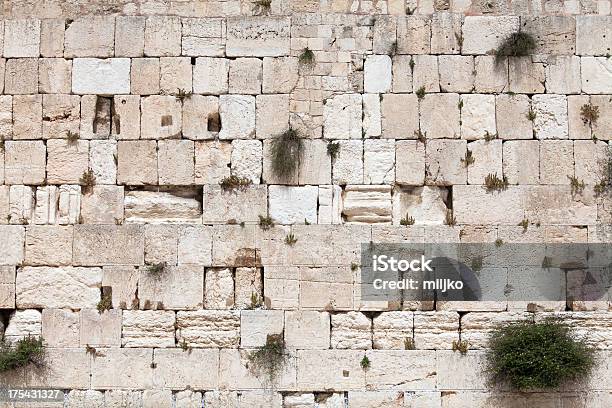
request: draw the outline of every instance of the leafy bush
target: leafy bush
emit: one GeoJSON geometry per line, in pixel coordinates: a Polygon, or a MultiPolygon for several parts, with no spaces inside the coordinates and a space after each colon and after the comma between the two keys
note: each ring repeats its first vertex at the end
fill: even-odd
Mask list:
{"type": "Polygon", "coordinates": [[[495,52],[497,62],[501,61],[504,57],[513,56],[524,56],[529,55],[536,49],[536,42],[532,35],[519,31],[510,35],[503,40],[495,52]]]}
{"type": "Polygon", "coordinates": [[[271,140],[272,172],[278,177],[282,179],[286,179],[292,176],[296,171],[304,148],[302,139],[297,131],[293,129],[289,129],[271,140]]]}
{"type": "Polygon", "coordinates": [[[18,340],[14,345],[4,339],[0,341],[0,372],[3,372],[26,366],[30,364],[40,365],[42,363],[44,356],[43,339],[29,336],[18,340]]]}
{"type": "Polygon", "coordinates": [[[508,384],[521,391],[533,389],[546,389],[557,388],[568,381],[584,379],[589,375],[595,363],[593,350],[586,345],[583,340],[575,338],[567,325],[557,320],[547,320],[540,323],[520,322],[500,326],[493,331],[489,340],[490,349],[487,354],[487,369],[493,383],[508,384]]]}

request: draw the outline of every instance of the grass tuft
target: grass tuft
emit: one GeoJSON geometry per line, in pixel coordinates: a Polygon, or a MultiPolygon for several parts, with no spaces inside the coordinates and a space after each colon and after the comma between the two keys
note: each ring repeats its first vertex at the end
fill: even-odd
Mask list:
{"type": "Polygon", "coordinates": [[[223,191],[231,191],[238,190],[245,191],[248,186],[252,184],[251,180],[245,177],[240,177],[232,175],[222,179],[219,183],[223,191]]]}
{"type": "Polygon", "coordinates": [[[506,176],[505,175],[500,179],[495,172],[495,174],[490,173],[486,176],[485,181],[485,185],[487,192],[495,191],[499,191],[506,190],[509,184],[506,176]]]}
{"type": "Polygon", "coordinates": [[[15,343],[11,343],[5,339],[0,340],[0,372],[4,372],[27,366],[27,365],[32,364],[39,366],[43,363],[44,357],[44,349],[42,337],[37,338],[29,336],[16,341],[15,343]]]}
{"type": "Polygon", "coordinates": [[[315,61],[315,56],[312,50],[311,50],[307,47],[303,49],[303,50],[299,56],[298,60],[300,64],[307,65],[312,65],[315,61]]]}
{"type": "Polygon", "coordinates": [[[599,117],[599,107],[590,103],[582,105],[580,114],[584,124],[591,126],[596,123],[599,117]]]}
{"type": "Polygon", "coordinates": [[[332,142],[330,141],[327,146],[327,154],[331,157],[332,161],[336,159],[338,154],[340,151],[340,143],[338,142],[332,142]]]}
{"type": "Polygon", "coordinates": [[[93,192],[93,188],[96,184],[96,178],[92,169],[90,168],[84,172],[79,180],[79,183],[82,187],[83,193],[86,194],[90,194],[93,192]]]}
{"type": "Polygon", "coordinates": [[[498,63],[506,57],[526,56],[532,54],[536,47],[536,43],[534,37],[530,34],[521,31],[511,34],[503,40],[499,46],[495,51],[496,61],[498,63]]]}
{"type": "Polygon", "coordinates": [[[400,225],[405,226],[414,225],[415,223],[415,219],[407,214],[406,213],[406,217],[402,218],[400,221],[400,225]]]}
{"type": "Polygon", "coordinates": [[[249,369],[254,375],[258,376],[265,375],[269,381],[273,381],[278,375],[286,364],[286,361],[289,356],[285,349],[285,345],[282,333],[280,334],[267,335],[266,344],[247,356],[249,369]]]}
{"type": "Polygon", "coordinates": [[[371,363],[368,357],[364,355],[364,356],[360,362],[362,369],[366,370],[370,368],[371,364],[371,363]]]}
{"type": "Polygon", "coordinates": [[[425,87],[423,86],[421,86],[415,93],[418,99],[420,100],[424,99],[426,93],[425,91],[425,87]]]}
{"type": "Polygon", "coordinates": [[[280,135],[272,139],[271,146],[272,171],[279,179],[287,179],[294,175],[297,170],[304,147],[303,142],[299,134],[296,130],[290,128],[280,135]]]}
{"type": "Polygon", "coordinates": [[[468,150],[467,150],[464,158],[461,159],[462,164],[466,167],[470,166],[470,165],[474,164],[475,160],[475,159],[473,156],[472,151],[468,150]]]}
{"type": "Polygon", "coordinates": [[[265,216],[259,215],[259,225],[262,230],[266,231],[274,227],[274,223],[271,217],[269,216],[265,216]]]}

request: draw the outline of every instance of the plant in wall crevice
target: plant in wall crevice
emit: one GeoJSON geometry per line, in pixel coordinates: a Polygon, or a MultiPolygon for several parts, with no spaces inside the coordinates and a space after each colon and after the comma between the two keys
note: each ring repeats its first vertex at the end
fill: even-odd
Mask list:
{"type": "Polygon", "coordinates": [[[315,60],[314,52],[307,47],[306,46],[301,53],[298,58],[299,63],[305,65],[310,65],[314,64],[315,60]]]}
{"type": "Polygon", "coordinates": [[[303,152],[304,144],[299,132],[294,129],[290,128],[289,129],[271,140],[271,169],[275,176],[282,180],[290,179],[297,171],[303,152]]]}
{"type": "Polygon", "coordinates": [[[506,57],[516,57],[529,55],[533,53],[536,47],[536,42],[533,36],[527,32],[518,31],[507,36],[500,44],[494,53],[496,58],[495,59],[496,63],[501,62],[506,57]]]}
{"type": "Polygon", "coordinates": [[[27,336],[12,343],[4,339],[0,340],[0,373],[27,366],[32,364],[38,367],[43,366],[45,354],[42,337],[27,336]]]}
{"type": "Polygon", "coordinates": [[[257,0],[253,2],[253,14],[256,16],[268,15],[271,11],[272,0],[257,0]]]}
{"type": "Polygon", "coordinates": [[[279,334],[271,334],[267,335],[265,344],[247,355],[248,367],[249,371],[254,375],[259,377],[263,375],[270,384],[276,379],[286,364],[290,356],[285,347],[283,333],[279,334]]]}

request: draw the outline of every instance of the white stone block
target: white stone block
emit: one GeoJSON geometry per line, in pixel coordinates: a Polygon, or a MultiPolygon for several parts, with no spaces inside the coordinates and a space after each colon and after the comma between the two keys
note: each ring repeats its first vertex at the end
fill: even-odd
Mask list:
{"type": "Polygon", "coordinates": [[[220,113],[222,126],[219,135],[219,139],[251,139],[255,137],[255,120],[256,116],[255,103],[255,97],[243,95],[221,95],[219,99],[220,113]]]}
{"type": "Polygon", "coordinates": [[[374,140],[368,139],[364,141],[364,182],[368,184],[393,184],[395,181],[395,140],[374,140]]]}
{"type": "Polygon", "coordinates": [[[72,89],[73,93],[78,94],[94,94],[103,95],[126,94],[130,94],[130,59],[126,58],[113,58],[105,59],[83,58],[75,58],[73,62],[72,89]]]}
{"type": "Polygon", "coordinates": [[[328,139],[362,139],[362,97],[358,94],[341,94],[328,99],[324,104],[323,112],[324,130],[324,137],[328,139]]]}
{"type": "Polygon", "coordinates": [[[496,134],[495,99],[495,95],[467,94],[461,96],[461,138],[469,140],[482,139],[487,133],[492,135],[496,134]]]}
{"type": "Polygon", "coordinates": [[[387,55],[371,55],[366,57],[364,68],[364,91],[368,93],[384,93],[390,91],[392,78],[392,63],[391,58],[387,55]]]}
{"type": "Polygon", "coordinates": [[[269,188],[269,211],[270,215],[275,222],[282,224],[292,224],[308,222],[313,224],[317,222],[317,212],[318,190],[317,186],[303,186],[299,187],[270,185],[269,188]]]}
{"type": "Polygon", "coordinates": [[[563,95],[534,95],[532,102],[533,109],[536,115],[534,122],[534,128],[535,136],[539,139],[568,139],[568,120],[567,97],[563,95]]]}

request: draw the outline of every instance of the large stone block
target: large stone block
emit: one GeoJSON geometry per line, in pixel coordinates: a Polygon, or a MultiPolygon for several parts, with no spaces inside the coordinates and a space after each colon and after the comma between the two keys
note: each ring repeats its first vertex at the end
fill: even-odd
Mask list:
{"type": "Polygon", "coordinates": [[[381,116],[381,97],[377,94],[363,94],[363,134],[364,138],[379,137],[382,131],[381,116]]]}
{"type": "Polygon", "coordinates": [[[462,27],[463,39],[462,54],[471,55],[469,54],[483,55],[487,54],[492,50],[496,50],[501,43],[509,36],[519,30],[519,16],[467,16],[462,27]]]}
{"type": "Polygon", "coordinates": [[[448,210],[446,204],[448,197],[448,191],[445,187],[427,186],[422,187],[410,188],[395,188],[393,195],[393,225],[400,225],[401,221],[409,217],[413,218],[415,224],[425,224],[429,225],[436,224],[442,225],[445,221],[448,210]]]}
{"type": "MultiPolygon", "coordinates": [[[[473,91],[475,78],[474,57],[470,56],[448,55],[439,55],[438,60],[440,79],[440,88],[447,92],[460,92],[464,93],[473,91]]],[[[446,35],[449,39],[455,37],[452,35],[446,35]]]]}
{"type": "Polygon", "coordinates": [[[98,185],[93,187],[91,194],[83,195],[81,201],[81,215],[84,224],[115,224],[123,222],[124,216],[124,191],[123,186],[105,185],[98,185]]]}
{"type": "Polygon", "coordinates": [[[25,248],[26,252],[25,261],[26,265],[48,265],[52,266],[69,265],[72,260],[72,239],[73,235],[71,226],[66,227],[44,226],[29,226],[26,230],[26,237],[25,248]]]}
{"type": "Polygon", "coordinates": [[[413,73],[413,91],[423,90],[428,93],[433,92],[440,92],[438,61],[437,56],[431,55],[417,55],[413,57],[414,66],[413,73]]]}
{"type": "Polygon", "coordinates": [[[174,330],[175,324],[175,313],[172,311],[140,311],[127,310],[123,311],[121,343],[123,347],[175,347],[175,342],[174,330]]]}
{"type": "Polygon", "coordinates": [[[331,322],[331,344],[332,348],[341,349],[368,349],[372,348],[372,322],[367,316],[360,312],[347,312],[349,313],[336,314],[332,315],[331,322]]]}
{"type": "Polygon", "coordinates": [[[333,182],[340,185],[353,184],[363,184],[363,141],[359,140],[341,140],[335,143],[339,143],[340,147],[338,154],[333,163],[332,176],[333,182]]]}
{"type": "Polygon", "coordinates": [[[513,95],[501,94],[496,96],[496,121],[498,137],[502,139],[533,139],[533,122],[529,120],[529,114],[531,107],[529,96],[523,95],[513,95]]]}
{"type": "Polygon", "coordinates": [[[23,94],[34,94],[38,93],[38,59],[34,58],[17,58],[15,59],[10,59],[5,63],[4,88],[4,93],[16,95],[23,94]]]}
{"type": "Polygon", "coordinates": [[[428,94],[420,102],[420,129],[427,138],[435,139],[442,138],[452,139],[460,137],[460,121],[459,98],[459,94],[449,94],[441,93],[439,94],[428,94]]]}
{"type": "Polygon", "coordinates": [[[406,55],[394,55],[392,63],[392,88],[394,93],[405,92],[412,92],[413,88],[412,83],[413,72],[411,61],[414,63],[412,56],[406,55]]]}
{"type": "Polygon", "coordinates": [[[257,58],[238,58],[234,60],[230,60],[229,77],[229,93],[238,94],[247,94],[256,95],[261,93],[262,85],[262,61],[257,58]]]}
{"type": "Polygon", "coordinates": [[[419,131],[418,102],[416,95],[412,94],[387,94],[382,96],[381,106],[382,118],[382,137],[392,139],[411,139],[415,138],[415,131],[419,131]]]}
{"type": "Polygon", "coordinates": [[[193,89],[195,93],[207,95],[218,95],[227,93],[229,89],[229,60],[222,58],[211,58],[204,57],[196,59],[196,63],[193,69],[193,89]]]}
{"type": "Polygon", "coordinates": [[[288,348],[295,349],[328,349],[330,346],[330,316],[328,312],[306,311],[286,311],[284,327],[285,332],[285,343],[288,348]]]}
{"type": "Polygon", "coordinates": [[[612,48],[612,29],[610,23],[610,16],[594,15],[578,15],[576,18],[576,55],[598,55],[603,56],[610,52],[610,48],[612,48]]]}
{"type": "Polygon", "coordinates": [[[145,42],[144,38],[145,24],[146,20],[144,16],[117,16],[115,22],[116,26],[115,31],[115,56],[120,57],[140,57],[144,55],[144,46],[145,42]]]}
{"type": "Polygon", "coordinates": [[[355,185],[346,187],[343,196],[343,208],[342,212],[347,222],[364,223],[372,223],[391,222],[392,207],[391,196],[391,186],[361,186],[355,185]]]}
{"type": "Polygon", "coordinates": [[[495,56],[485,55],[487,56],[477,56],[475,59],[475,69],[476,73],[475,84],[475,91],[481,93],[500,93],[505,91],[509,86],[508,64],[507,60],[497,61],[495,56]]]}
{"type": "Polygon", "coordinates": [[[408,349],[414,344],[413,333],[413,324],[414,316],[413,312],[405,311],[394,311],[390,312],[384,312],[378,316],[374,317],[373,322],[373,348],[378,349],[408,349]]]}
{"type": "Polygon", "coordinates": [[[205,279],[204,283],[205,287],[204,297],[206,309],[232,309],[234,305],[234,281],[232,271],[228,268],[211,268],[206,270],[205,279]]]}
{"type": "Polygon", "coordinates": [[[502,140],[497,140],[487,141],[483,140],[480,140],[469,143],[467,146],[467,150],[472,152],[472,157],[474,161],[471,165],[467,165],[468,177],[468,184],[483,184],[487,175],[492,173],[502,175],[502,140]]]}
{"type": "Polygon", "coordinates": [[[222,95],[219,97],[220,115],[222,126],[219,135],[219,139],[250,139],[255,137],[255,123],[256,119],[255,96],[239,95],[222,95]]]}
{"type": "Polygon", "coordinates": [[[507,177],[510,184],[539,184],[540,145],[539,142],[534,140],[512,140],[503,143],[503,174],[507,177]]]}
{"type": "Polygon", "coordinates": [[[153,384],[153,375],[154,369],[152,368],[153,354],[152,349],[116,348],[110,348],[106,349],[101,349],[101,355],[91,360],[91,387],[98,389],[114,389],[118,388],[131,389],[136,389],[151,388],[153,384]],[[116,369],[121,366],[121,370],[116,369]]]}
{"type": "Polygon", "coordinates": [[[54,19],[45,19],[41,21],[40,46],[40,55],[43,57],[62,57],[64,49],[65,25],[65,19],[56,18],[54,19]]]}
{"type": "Polygon", "coordinates": [[[0,309],[15,309],[15,266],[10,266],[6,265],[4,266],[0,266],[0,309]]]}
{"type": "Polygon", "coordinates": [[[192,93],[192,66],[189,57],[160,57],[160,93],[165,94],[176,95],[181,92],[192,93]]]}
{"type": "Polygon", "coordinates": [[[493,135],[496,134],[496,115],[495,95],[466,94],[461,96],[461,138],[469,140],[481,139],[487,134],[493,135]]]}
{"type": "Polygon", "coordinates": [[[89,141],[83,140],[78,140],[75,144],[66,140],[56,139],[47,140],[47,182],[57,184],[79,184],[82,177],[89,168],[89,141]]]}
{"type": "Polygon", "coordinates": [[[463,184],[467,182],[467,169],[460,160],[465,158],[467,143],[465,140],[431,140],[425,145],[426,153],[425,159],[426,179],[426,184],[443,185],[448,185],[463,184]]]}
{"type": "Polygon", "coordinates": [[[258,95],[256,98],[256,131],[258,139],[265,139],[274,137],[284,132],[289,129],[290,113],[289,114],[290,99],[288,94],[275,94],[273,95],[258,95]]]}
{"type": "MultiPolygon", "coordinates": [[[[296,360],[294,355],[290,355],[285,358],[282,367],[272,376],[268,375],[265,367],[254,367],[250,362],[249,356],[253,351],[243,350],[221,350],[220,358],[219,385],[220,389],[235,390],[251,390],[272,387],[276,390],[291,390],[296,389],[296,360]]],[[[260,408],[269,407],[279,408],[279,405],[272,405],[264,404],[260,405],[256,404],[247,406],[262,407],[260,408]]]]}
{"type": "Polygon", "coordinates": [[[534,316],[530,313],[524,312],[471,312],[461,317],[461,337],[462,341],[467,341],[469,349],[486,349],[489,345],[489,338],[494,329],[500,325],[521,321],[532,321],[534,316]]]}
{"type": "Polygon", "coordinates": [[[120,141],[117,148],[118,152],[118,165],[117,182],[120,184],[138,185],[147,184],[157,184],[158,179],[157,144],[155,141],[120,141]]]}
{"type": "Polygon", "coordinates": [[[254,17],[250,18],[238,17],[230,17],[227,21],[227,34],[226,55],[229,57],[250,56],[261,57],[284,56],[289,54],[290,42],[290,19],[286,17],[254,17]]]}
{"type": "Polygon", "coordinates": [[[89,385],[90,373],[90,357],[83,348],[73,349],[75,348],[61,348],[57,349],[49,348],[46,353],[45,366],[34,368],[26,372],[26,379],[28,386],[35,388],[41,388],[46,387],[58,389],[73,389],[71,388],[86,389],[89,385]]]}
{"type": "Polygon", "coordinates": [[[316,186],[293,187],[289,186],[269,186],[269,212],[271,217],[277,222],[281,224],[291,224],[308,222],[309,223],[317,223],[317,211],[318,189],[316,186]]]}
{"type": "Polygon", "coordinates": [[[89,308],[96,308],[101,296],[102,270],[98,268],[66,267],[61,268],[41,267],[25,267],[17,273],[16,285],[17,293],[17,307],[22,308],[70,308],[74,309],[89,308]]]}
{"type": "Polygon", "coordinates": [[[370,361],[370,366],[366,376],[366,387],[370,390],[378,390],[391,388],[402,390],[431,390],[435,389],[437,380],[436,360],[431,357],[431,352],[410,350],[369,350],[366,355],[370,361]]]}
{"type": "Polygon", "coordinates": [[[417,16],[415,15],[398,18],[397,23],[397,51],[401,54],[426,54],[430,52],[431,44],[431,20],[426,16],[417,16]]]}
{"type": "Polygon", "coordinates": [[[177,349],[160,349],[155,351],[154,356],[154,362],[156,365],[156,374],[154,377],[154,384],[156,388],[173,389],[177,389],[182,390],[186,388],[205,389],[218,388],[219,355],[219,350],[213,350],[193,349],[188,351],[177,349]],[[201,374],[206,372],[206,376],[201,374]]]}
{"type": "Polygon", "coordinates": [[[392,65],[391,58],[387,55],[371,55],[366,58],[364,66],[364,91],[370,93],[384,93],[391,90],[392,74],[392,65]]]}
{"type": "Polygon", "coordinates": [[[140,226],[135,225],[129,226],[93,225],[76,225],[74,231],[74,244],[73,249],[74,253],[73,262],[76,265],[131,265],[129,264],[142,265],[144,262],[144,229],[140,226]]]}
{"type": "Polygon", "coordinates": [[[395,140],[372,140],[368,139],[364,141],[364,182],[368,184],[391,184],[395,182],[395,140]]]}
{"type": "Polygon", "coordinates": [[[273,94],[280,93],[289,93],[293,91],[298,82],[298,59],[294,57],[283,57],[275,58],[265,57],[263,60],[263,93],[269,93],[273,94]]]}
{"type": "Polygon", "coordinates": [[[115,113],[112,119],[112,133],[118,140],[139,139],[140,137],[140,97],[136,95],[120,95],[113,98],[113,106],[115,110],[115,113]]]}
{"type": "Polygon", "coordinates": [[[395,179],[396,183],[404,185],[423,185],[425,176],[425,144],[416,140],[397,140],[395,146],[396,150],[395,154],[396,164],[395,179]]]}
{"type": "Polygon", "coordinates": [[[177,252],[178,264],[193,264],[209,266],[212,262],[212,231],[210,227],[202,226],[187,226],[180,229],[178,237],[178,247],[177,252]]]}
{"type": "Polygon", "coordinates": [[[608,94],[612,93],[612,61],[605,57],[581,57],[582,92],[590,94],[608,94]]]}
{"type": "Polygon", "coordinates": [[[539,139],[568,139],[568,123],[567,100],[566,96],[562,95],[535,95],[532,99],[534,114],[535,112],[534,128],[535,136],[539,139]]]}
{"type": "Polygon", "coordinates": [[[199,310],[197,311],[181,311],[177,312],[176,321],[176,338],[179,344],[185,344],[191,347],[218,348],[237,348],[240,341],[240,311],[225,311],[199,310]]]}
{"type": "Polygon", "coordinates": [[[341,94],[329,99],[324,102],[323,116],[324,124],[324,137],[328,139],[358,139],[362,138],[362,97],[358,94],[341,94]]]}
{"type": "Polygon", "coordinates": [[[546,67],[546,89],[548,93],[565,94],[575,94],[580,93],[581,88],[580,65],[580,57],[576,56],[553,56],[548,59],[546,67]]]}
{"type": "Polygon", "coordinates": [[[572,141],[567,140],[545,140],[540,142],[540,184],[564,184],[566,185],[570,183],[569,177],[574,176],[574,145],[572,141]]]}
{"type": "Polygon", "coordinates": [[[67,94],[71,92],[71,85],[72,63],[71,61],[58,58],[46,58],[39,60],[39,92],[53,94],[67,94]]]}
{"type": "Polygon", "coordinates": [[[122,318],[122,310],[107,310],[102,313],[95,309],[83,309],[80,313],[80,346],[96,346],[121,347],[122,318]]]}
{"type": "Polygon", "coordinates": [[[164,309],[182,309],[191,310],[201,308],[203,304],[204,267],[195,265],[165,265],[163,270],[159,275],[155,275],[148,271],[146,265],[140,275],[138,282],[138,297],[142,306],[149,304],[153,307],[164,309]]]}
{"type": "Polygon", "coordinates": [[[468,186],[453,186],[453,214],[459,224],[475,224],[479,225],[488,224],[499,224],[516,225],[524,219],[523,198],[525,191],[519,187],[510,187],[506,190],[498,192],[489,193],[481,186],[472,185],[468,186]]]}
{"type": "Polygon", "coordinates": [[[209,224],[226,223],[232,219],[236,222],[255,223],[259,222],[259,215],[267,213],[267,190],[265,186],[249,186],[243,189],[224,192],[220,186],[210,185],[205,185],[203,191],[204,196],[203,203],[203,222],[209,224]]]}
{"type": "Polygon", "coordinates": [[[218,98],[213,96],[193,95],[183,101],[182,132],[183,137],[194,140],[214,139],[218,134],[219,128],[214,126],[216,120],[218,123],[218,115],[219,109],[218,98]]]}
{"type": "Polygon", "coordinates": [[[159,185],[192,185],[194,182],[194,142],[187,140],[163,140],[158,142],[158,163],[159,185]]]}
{"type": "Polygon", "coordinates": [[[303,152],[300,158],[298,170],[298,182],[301,186],[309,184],[314,185],[331,184],[332,167],[331,158],[327,151],[328,142],[321,140],[312,140],[308,139],[303,141],[304,145],[303,152]]]}
{"type": "Polygon", "coordinates": [[[531,17],[526,17],[521,19],[521,30],[530,33],[534,38],[536,45],[534,52],[536,54],[570,55],[574,54],[576,41],[576,19],[572,16],[535,16],[531,17]]]}
{"type": "Polygon", "coordinates": [[[144,53],[148,56],[178,56],[181,52],[181,39],[182,27],[180,18],[175,16],[152,16],[147,18],[145,27],[144,38],[144,53]]]}
{"type": "Polygon", "coordinates": [[[102,287],[111,287],[112,305],[114,309],[131,309],[138,308],[137,294],[138,280],[140,273],[134,266],[104,266],[103,271],[102,287]]]}
{"type": "Polygon", "coordinates": [[[10,20],[4,21],[4,50],[3,54],[5,58],[39,57],[41,29],[41,21],[37,19],[18,19],[10,20]]]}
{"type": "Polygon", "coordinates": [[[163,191],[158,192],[154,191],[130,191],[125,194],[125,220],[130,223],[199,223],[201,219],[201,205],[196,196],[197,191],[190,189],[178,189],[167,192],[163,191]]]}
{"type": "MultiPolygon", "coordinates": [[[[241,313],[241,322],[240,326],[241,334],[241,339],[240,346],[243,348],[252,348],[265,346],[268,335],[278,335],[284,332],[284,312],[279,310],[243,310],[241,313]]],[[[313,340],[310,337],[308,341],[313,340]]],[[[319,335],[318,331],[316,334],[319,335]]]]}
{"type": "Polygon", "coordinates": [[[41,335],[42,325],[42,315],[40,311],[32,309],[28,309],[24,310],[17,310],[10,315],[7,327],[4,333],[4,338],[9,341],[13,342],[25,337],[30,336],[38,337],[41,335]]]}
{"type": "Polygon", "coordinates": [[[176,138],[180,136],[182,125],[182,106],[180,101],[174,96],[154,95],[141,99],[141,110],[142,114],[141,123],[141,137],[144,139],[159,139],[176,138]]]}
{"type": "Polygon", "coordinates": [[[130,94],[130,59],[126,58],[113,58],[105,59],[83,58],[77,58],[73,60],[72,92],[76,94],[96,94],[101,95],[130,94]]]}
{"type": "Polygon", "coordinates": [[[64,48],[64,54],[65,58],[94,57],[106,58],[114,56],[115,30],[115,20],[114,16],[93,16],[79,18],[71,22],[66,29],[65,33],[64,48]]]}
{"type": "Polygon", "coordinates": [[[42,141],[5,141],[5,182],[8,184],[42,184],[45,179],[46,153],[46,147],[42,141]]]}
{"type": "Polygon", "coordinates": [[[131,61],[131,93],[138,95],[147,95],[158,94],[160,91],[160,62],[159,58],[133,58],[131,61]]]}
{"type": "Polygon", "coordinates": [[[182,18],[182,55],[195,56],[224,56],[224,51],[226,26],[225,19],[221,18],[182,18]]]}
{"type": "Polygon", "coordinates": [[[365,352],[357,350],[302,350],[297,352],[297,384],[299,388],[304,390],[317,389],[360,390],[365,386],[365,372],[360,366],[360,362],[363,358],[365,352]],[[325,370],[320,370],[321,365],[321,361],[325,361],[327,365],[325,370]]]}

